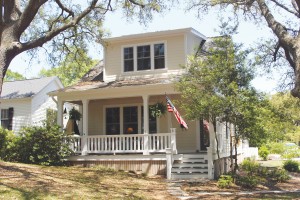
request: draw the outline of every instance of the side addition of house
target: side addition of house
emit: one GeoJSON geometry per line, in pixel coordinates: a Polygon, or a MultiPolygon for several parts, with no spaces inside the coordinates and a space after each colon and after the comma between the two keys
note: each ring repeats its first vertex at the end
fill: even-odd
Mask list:
{"type": "Polygon", "coordinates": [[[46,77],[44,78],[23,80],[17,81],[12,81],[4,82],[2,89],[2,93],[0,98],[1,116],[1,127],[10,130],[14,131],[14,133],[18,133],[22,127],[26,126],[41,125],[47,116],[47,109],[56,110],[57,108],[56,102],[46,93],[63,88],[61,81],[56,77],[46,77]]]}

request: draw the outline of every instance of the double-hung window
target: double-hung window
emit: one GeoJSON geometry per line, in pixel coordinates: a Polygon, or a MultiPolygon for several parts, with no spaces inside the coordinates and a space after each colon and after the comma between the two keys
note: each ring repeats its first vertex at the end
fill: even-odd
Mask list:
{"type": "Polygon", "coordinates": [[[106,132],[109,136],[110,135],[120,134],[120,109],[119,107],[116,107],[112,108],[106,108],[106,132]]]}
{"type": "Polygon", "coordinates": [[[165,68],[165,57],[164,44],[162,43],[160,44],[154,44],[154,69],[161,69],[165,68]]]}
{"type": "Polygon", "coordinates": [[[134,69],[134,60],[133,47],[128,47],[124,48],[123,55],[124,53],[124,72],[126,72],[133,71],[134,69]]]}
{"type": "Polygon", "coordinates": [[[123,48],[123,71],[126,72],[140,71],[149,70],[163,69],[166,68],[165,48],[165,44],[163,43],[155,43],[153,44],[141,45],[126,47],[123,48]]]}
{"type": "Polygon", "coordinates": [[[143,70],[147,70],[151,69],[151,56],[150,45],[146,45],[142,46],[138,46],[137,49],[137,69],[138,71],[143,70]]]}

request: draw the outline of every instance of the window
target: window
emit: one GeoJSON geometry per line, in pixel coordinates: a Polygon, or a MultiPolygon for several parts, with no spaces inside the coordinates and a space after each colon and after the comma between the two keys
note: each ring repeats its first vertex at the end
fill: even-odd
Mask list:
{"type": "Polygon", "coordinates": [[[151,69],[151,64],[150,49],[150,45],[146,45],[144,46],[138,46],[137,49],[137,70],[147,70],[151,69]]]}
{"type": "Polygon", "coordinates": [[[138,108],[137,106],[133,106],[131,107],[124,107],[123,110],[123,133],[126,134],[137,134],[138,132],[138,108]]]}
{"type": "Polygon", "coordinates": [[[13,113],[13,108],[8,108],[10,109],[1,109],[1,124],[2,128],[10,130],[12,130],[13,113]]]}
{"type": "MultiPolygon", "coordinates": [[[[155,133],[157,133],[157,128],[156,117],[153,117],[150,113],[150,109],[149,111],[149,132],[150,134],[155,133]]],[[[144,119],[143,111],[143,107],[142,105],[142,110],[141,114],[143,115],[141,117],[142,121],[141,119],[142,125],[142,132],[144,132],[144,123],[143,125],[144,119]]]]}
{"type": "MultiPolygon", "coordinates": [[[[106,108],[106,117],[105,115],[106,123],[106,133],[107,135],[128,134],[135,134],[144,133],[143,114],[143,106],[126,106],[124,107],[120,107],[106,108]]],[[[157,128],[156,117],[152,117],[149,111],[149,133],[157,133],[157,128]]]]}
{"type": "Polygon", "coordinates": [[[142,71],[147,70],[151,70],[162,69],[166,68],[165,53],[165,44],[163,43],[155,43],[157,44],[141,45],[129,47],[124,47],[123,50],[123,67],[124,72],[142,71]]]}
{"type": "Polygon", "coordinates": [[[120,108],[107,108],[106,111],[106,131],[107,135],[121,134],[120,133],[120,108]]]}
{"type": "Polygon", "coordinates": [[[165,59],[164,48],[164,44],[155,44],[154,47],[154,68],[156,69],[160,69],[165,68],[165,59]]]}
{"type": "Polygon", "coordinates": [[[134,69],[134,62],[133,51],[133,47],[126,47],[128,48],[124,48],[124,71],[126,72],[135,70],[134,69]]]}

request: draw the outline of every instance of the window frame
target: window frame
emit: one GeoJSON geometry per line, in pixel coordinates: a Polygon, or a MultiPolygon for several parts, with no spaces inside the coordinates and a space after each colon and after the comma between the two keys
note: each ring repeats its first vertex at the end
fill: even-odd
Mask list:
{"type": "Polygon", "coordinates": [[[121,70],[123,74],[135,73],[139,73],[153,71],[167,70],[167,42],[165,41],[154,41],[156,42],[146,43],[141,43],[130,45],[123,45],[121,48],[122,68],[121,70]],[[142,47],[143,46],[150,46],[150,69],[138,69],[138,47],[142,47]],[[164,55],[159,57],[162,57],[164,60],[164,68],[157,68],[155,65],[155,59],[156,59],[154,50],[155,50],[154,46],[157,45],[159,45],[162,44],[164,45],[164,55]],[[125,52],[124,52],[126,48],[133,48],[133,71],[125,71],[125,52]]]}
{"type": "MultiPolygon", "coordinates": [[[[105,105],[103,108],[103,116],[104,122],[103,127],[103,131],[105,135],[111,135],[113,134],[108,134],[106,129],[107,127],[106,112],[107,108],[119,108],[119,120],[120,118],[119,128],[120,130],[118,135],[127,135],[123,133],[125,133],[124,126],[124,108],[127,107],[137,107],[137,121],[138,129],[137,134],[143,134],[143,114],[142,116],[143,110],[143,105],[141,104],[124,104],[120,105],[105,105]]],[[[156,131],[160,130],[159,129],[159,121],[157,117],[156,119],[156,131]]],[[[150,117],[149,119],[149,124],[150,122],[150,117]]],[[[149,105],[151,105],[150,103],[149,105]]],[[[150,113],[149,114],[150,116],[150,113]]],[[[149,125],[150,127],[150,124],[149,125]]]]}

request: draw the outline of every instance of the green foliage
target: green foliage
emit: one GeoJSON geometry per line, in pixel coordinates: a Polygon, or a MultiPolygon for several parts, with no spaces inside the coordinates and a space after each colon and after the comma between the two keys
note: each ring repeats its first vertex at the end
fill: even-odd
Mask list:
{"type": "Polygon", "coordinates": [[[285,148],[284,143],[272,142],[267,143],[266,145],[268,148],[271,154],[278,154],[283,155],[284,151],[285,153],[285,148]]]}
{"type": "Polygon", "coordinates": [[[6,155],[3,159],[7,161],[15,161],[19,162],[36,164],[47,165],[59,165],[63,163],[63,159],[67,156],[69,156],[71,152],[67,144],[62,142],[65,138],[65,134],[59,131],[59,126],[51,124],[46,124],[42,127],[32,126],[34,127],[26,127],[21,130],[20,135],[15,137],[10,147],[8,147],[6,151],[6,155]]]}
{"type": "Polygon", "coordinates": [[[263,145],[263,146],[260,147],[258,153],[260,157],[264,160],[267,160],[268,154],[269,156],[269,151],[267,147],[263,145]]]}
{"type": "Polygon", "coordinates": [[[283,167],[284,169],[290,172],[299,172],[299,162],[292,160],[286,160],[285,162],[284,160],[283,167]]]}
{"type": "Polygon", "coordinates": [[[182,100],[180,102],[181,107],[185,110],[186,114],[189,119],[210,118],[210,121],[214,121],[217,116],[221,122],[228,122],[236,126],[235,136],[237,139],[242,138],[249,138],[252,145],[259,144],[264,142],[265,136],[263,126],[260,122],[263,117],[260,117],[261,109],[267,103],[262,95],[257,92],[250,84],[253,77],[252,65],[247,59],[248,51],[243,51],[241,45],[235,45],[229,36],[220,37],[214,38],[207,52],[204,57],[197,57],[193,56],[189,57],[189,64],[183,68],[188,72],[183,75],[178,83],[176,83],[176,87],[181,93],[182,100]]]}
{"type": "Polygon", "coordinates": [[[166,105],[162,102],[158,102],[158,103],[149,106],[150,115],[153,117],[157,117],[158,118],[165,114],[167,109],[166,105]]]}
{"type": "Polygon", "coordinates": [[[2,129],[4,128],[0,127],[0,159],[6,160],[4,159],[8,158],[11,154],[11,149],[15,148],[14,147],[14,142],[16,137],[15,136],[12,131],[6,130],[8,129],[2,129]]]}
{"type": "Polygon", "coordinates": [[[241,186],[245,188],[253,188],[257,186],[260,180],[258,177],[253,175],[253,176],[248,175],[246,176],[238,176],[236,180],[236,183],[241,186]]]}
{"type": "Polygon", "coordinates": [[[94,60],[93,60],[87,55],[85,49],[81,49],[77,51],[77,57],[75,58],[73,54],[68,54],[64,61],[60,63],[60,66],[47,70],[46,69],[42,69],[39,74],[44,77],[55,76],[59,77],[59,78],[62,82],[64,86],[69,86],[78,82],[83,76],[85,74],[93,67],[95,66],[98,61],[94,60]]]}
{"type": "Polygon", "coordinates": [[[284,182],[290,179],[290,177],[287,172],[286,170],[282,169],[274,169],[276,170],[272,170],[269,174],[268,177],[273,179],[274,181],[279,182],[284,182]]]}
{"type": "Polygon", "coordinates": [[[26,79],[23,75],[17,72],[14,72],[9,69],[6,71],[6,74],[4,78],[4,81],[11,81],[22,80],[26,79]]]}
{"type": "Polygon", "coordinates": [[[250,159],[244,159],[242,163],[240,165],[241,169],[245,170],[247,173],[247,174],[251,176],[252,175],[258,172],[260,167],[259,163],[254,160],[250,159]]]}
{"type": "Polygon", "coordinates": [[[222,188],[226,188],[230,187],[233,183],[233,179],[231,175],[221,175],[219,179],[218,180],[218,187],[222,188]]]}
{"type": "Polygon", "coordinates": [[[75,120],[79,121],[77,120],[80,120],[81,116],[82,116],[80,112],[73,107],[69,112],[69,119],[75,120]]]}

